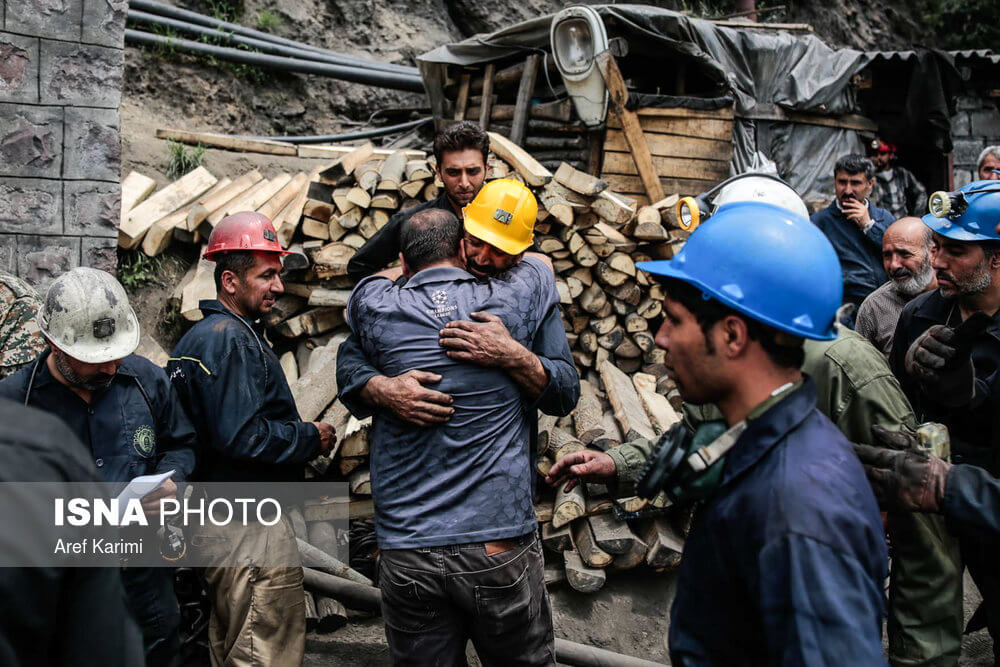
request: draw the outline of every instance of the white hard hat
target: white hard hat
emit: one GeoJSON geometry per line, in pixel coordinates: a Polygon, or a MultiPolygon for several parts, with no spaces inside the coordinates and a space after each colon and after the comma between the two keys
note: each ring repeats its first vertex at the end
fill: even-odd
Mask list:
{"type": "Polygon", "coordinates": [[[107,272],[85,267],[78,267],[62,275],[52,283],[37,314],[38,325],[44,335],[66,354],[84,363],[103,363],[127,357],[137,348],[140,336],[138,320],[130,305],[125,291],[116,278],[107,272]]]}
{"type": "Polygon", "coordinates": [[[715,196],[712,203],[715,210],[725,204],[736,202],[747,202],[754,201],[768,203],[783,208],[806,218],[809,217],[808,209],[802,199],[795,190],[788,185],[773,178],[762,176],[747,176],[732,181],[724,186],[715,196]]]}

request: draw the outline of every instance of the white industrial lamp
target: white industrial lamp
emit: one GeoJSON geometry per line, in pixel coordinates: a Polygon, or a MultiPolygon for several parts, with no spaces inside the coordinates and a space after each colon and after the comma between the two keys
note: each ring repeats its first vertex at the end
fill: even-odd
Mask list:
{"type": "Polygon", "coordinates": [[[596,10],[586,6],[573,6],[560,11],[551,22],[550,41],[556,64],[562,76],[567,92],[573,101],[578,115],[587,126],[596,126],[604,122],[608,101],[608,93],[603,79],[595,61],[595,56],[608,48],[608,41],[605,25],[596,10]]]}

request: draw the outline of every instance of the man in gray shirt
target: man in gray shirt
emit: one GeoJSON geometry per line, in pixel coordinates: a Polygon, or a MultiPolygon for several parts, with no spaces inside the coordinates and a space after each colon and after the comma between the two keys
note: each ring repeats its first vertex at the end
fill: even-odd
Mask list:
{"type": "Polygon", "coordinates": [[[933,234],[917,217],[904,217],[893,223],[885,232],[882,243],[883,264],[889,280],[869,295],[859,307],[855,329],[888,357],[890,353],[894,332],[902,309],[910,300],[923,293],[938,288],[931,257],[933,234]]]}
{"type": "MultiPolygon", "coordinates": [[[[393,269],[360,281],[347,306],[347,319],[365,354],[383,374],[395,376],[416,368],[441,376],[438,388],[452,397],[452,416],[446,423],[419,428],[386,410],[375,413],[372,431],[371,475],[377,537],[381,551],[379,575],[387,637],[394,664],[453,664],[462,662],[467,639],[471,639],[483,664],[551,664],[555,662],[550,603],[544,586],[543,563],[532,502],[534,478],[529,445],[532,410],[518,382],[501,368],[469,363],[440,345],[448,322],[472,319],[473,313],[485,313],[501,322],[520,349],[528,353],[539,336],[554,336],[542,326],[559,304],[552,271],[542,261],[530,256],[500,275],[484,281],[466,270],[462,223],[448,211],[428,210],[414,215],[401,229],[404,281],[393,281],[393,269]]],[[[564,331],[560,330],[562,358],[570,358],[564,331]]]]}

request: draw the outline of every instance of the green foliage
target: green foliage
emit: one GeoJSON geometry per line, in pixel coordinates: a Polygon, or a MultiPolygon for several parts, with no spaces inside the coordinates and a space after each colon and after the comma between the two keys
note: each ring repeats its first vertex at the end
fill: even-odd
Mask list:
{"type": "Polygon", "coordinates": [[[263,10],[257,13],[257,28],[260,30],[270,32],[280,27],[282,22],[280,16],[273,12],[267,10],[263,10]]]}
{"type": "Polygon", "coordinates": [[[935,45],[947,49],[995,49],[1000,40],[1000,3],[995,0],[928,0],[926,18],[941,41],[935,45]]]}
{"type": "Polygon", "coordinates": [[[161,266],[161,259],[149,257],[139,250],[119,250],[117,277],[127,292],[131,293],[140,287],[157,281],[161,266]]]}
{"type": "Polygon", "coordinates": [[[207,2],[211,15],[218,20],[234,23],[245,13],[245,6],[243,0],[207,0],[207,2]]]}
{"type": "Polygon", "coordinates": [[[167,144],[170,156],[166,172],[167,177],[171,179],[175,179],[186,174],[202,165],[204,161],[205,147],[201,145],[190,147],[178,142],[171,141],[167,144]]]}

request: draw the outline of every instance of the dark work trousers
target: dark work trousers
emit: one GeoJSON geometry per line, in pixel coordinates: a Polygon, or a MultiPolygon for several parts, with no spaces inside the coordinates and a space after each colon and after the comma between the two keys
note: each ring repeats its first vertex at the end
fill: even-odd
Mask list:
{"type": "Polygon", "coordinates": [[[393,664],[448,667],[466,664],[466,641],[471,639],[483,665],[555,665],[554,639],[550,601],[544,583],[544,565],[540,542],[534,532],[518,538],[507,540],[509,549],[489,556],[484,542],[437,547],[381,551],[379,565],[379,581],[382,597],[382,614],[393,664]]]}
{"type": "Polygon", "coordinates": [[[180,664],[180,640],[179,636],[180,616],[179,608],[173,585],[174,569],[169,567],[127,567],[122,570],[122,579],[126,593],[127,606],[139,626],[143,636],[143,645],[147,667],[172,667],[180,664]]]}
{"type": "Polygon", "coordinates": [[[983,598],[982,604],[985,605],[987,626],[990,635],[993,640],[993,649],[996,663],[1000,664],[1000,540],[986,533],[974,534],[973,529],[964,528],[959,538],[963,560],[983,598]]]}

